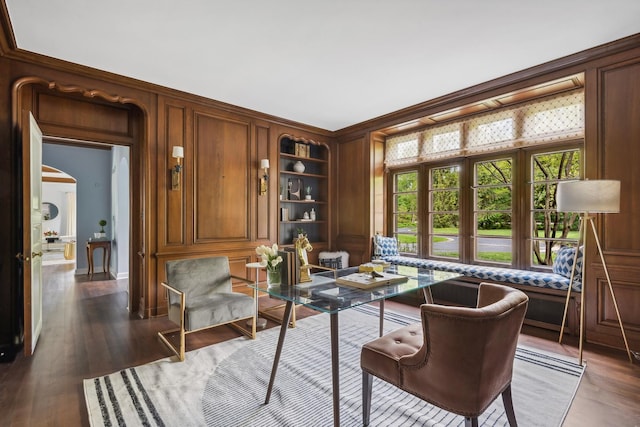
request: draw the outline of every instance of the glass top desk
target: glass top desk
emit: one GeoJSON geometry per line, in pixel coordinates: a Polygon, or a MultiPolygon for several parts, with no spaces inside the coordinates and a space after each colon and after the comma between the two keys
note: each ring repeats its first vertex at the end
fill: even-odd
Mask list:
{"type": "Polygon", "coordinates": [[[335,277],[341,277],[358,272],[358,267],[349,268],[335,271],[327,271],[311,275],[312,281],[292,286],[286,285],[269,286],[265,283],[249,285],[253,288],[286,301],[285,309],[266,396],[265,405],[269,402],[286,333],[294,304],[303,305],[320,312],[329,313],[330,317],[331,353],[333,400],[333,410],[334,426],[340,426],[339,362],[338,333],[338,312],[367,303],[378,301],[380,305],[380,335],[382,335],[384,316],[384,300],[410,291],[422,290],[427,302],[433,303],[430,286],[459,277],[459,274],[441,271],[422,269],[404,266],[390,266],[384,272],[407,277],[405,282],[383,285],[365,289],[337,283],[335,277]]]}

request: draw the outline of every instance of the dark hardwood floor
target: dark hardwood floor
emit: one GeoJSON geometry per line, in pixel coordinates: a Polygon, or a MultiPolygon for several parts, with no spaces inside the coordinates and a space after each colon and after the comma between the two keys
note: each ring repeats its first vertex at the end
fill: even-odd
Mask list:
{"type": "MultiPolygon", "coordinates": [[[[89,426],[84,400],[82,380],[163,358],[171,354],[156,337],[156,331],[169,328],[171,324],[166,318],[140,319],[129,316],[127,308],[127,281],[106,280],[105,275],[96,274],[90,282],[86,276],[74,276],[69,266],[60,265],[44,267],[44,326],[34,357],[18,356],[13,363],[0,364],[0,426],[89,426]]],[[[640,426],[640,366],[629,363],[624,352],[586,344],[584,359],[587,363],[587,369],[563,426],[640,426]]],[[[570,356],[577,356],[576,339],[571,337],[561,345],[557,343],[557,334],[535,328],[525,327],[520,342],[529,346],[570,356]]],[[[239,336],[237,332],[227,326],[188,336],[188,350],[239,336]]],[[[417,314],[416,308],[389,301],[387,308],[417,314]]],[[[299,309],[298,319],[313,314],[311,310],[299,309]]],[[[261,298],[261,305],[269,303],[268,298],[261,298]]]]}

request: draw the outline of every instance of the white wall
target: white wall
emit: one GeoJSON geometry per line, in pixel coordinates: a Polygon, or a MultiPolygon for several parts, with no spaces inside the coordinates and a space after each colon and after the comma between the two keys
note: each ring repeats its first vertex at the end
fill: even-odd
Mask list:
{"type": "Polygon", "coordinates": [[[112,216],[111,220],[113,236],[112,237],[112,266],[111,270],[117,279],[123,279],[128,278],[129,272],[129,213],[130,209],[129,196],[129,147],[114,146],[112,150],[112,180],[111,184],[112,216]]]}
{"type": "Polygon", "coordinates": [[[43,182],[42,187],[42,201],[54,204],[58,207],[59,213],[57,217],[50,220],[43,221],[43,231],[53,231],[57,232],[59,237],[69,236],[69,239],[75,239],[76,230],[69,230],[67,225],[69,214],[69,210],[67,193],[73,193],[75,198],[76,190],[76,183],[71,183],[43,182]]]}

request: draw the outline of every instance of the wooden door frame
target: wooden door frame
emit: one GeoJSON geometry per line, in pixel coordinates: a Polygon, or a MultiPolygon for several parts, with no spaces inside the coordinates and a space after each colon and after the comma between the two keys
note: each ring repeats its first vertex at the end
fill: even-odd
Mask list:
{"type": "MultiPolygon", "coordinates": [[[[145,154],[148,150],[149,130],[149,116],[148,111],[144,104],[135,99],[109,94],[103,91],[74,86],[62,85],[54,81],[49,81],[39,77],[29,76],[16,80],[12,86],[12,128],[14,133],[12,137],[13,141],[20,141],[23,127],[21,111],[26,107],[23,103],[23,96],[31,93],[37,87],[51,91],[63,96],[76,97],[80,95],[86,98],[93,98],[111,103],[128,104],[138,109],[140,114],[137,119],[139,132],[132,144],[122,144],[130,148],[129,197],[130,203],[129,298],[128,305],[130,314],[137,313],[139,317],[144,317],[147,297],[148,262],[144,261],[146,250],[149,246],[149,225],[143,212],[148,212],[150,201],[147,187],[148,183],[149,160],[145,154]]],[[[24,269],[20,269],[18,276],[19,286],[23,286],[24,269]]],[[[22,204],[23,192],[18,192],[18,202],[22,204]]],[[[50,136],[43,129],[44,137],[50,136]]]]}

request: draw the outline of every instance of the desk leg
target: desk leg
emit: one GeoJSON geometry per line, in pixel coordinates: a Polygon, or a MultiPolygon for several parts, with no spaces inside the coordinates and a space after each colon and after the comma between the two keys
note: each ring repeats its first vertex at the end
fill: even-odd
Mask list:
{"type": "Polygon", "coordinates": [[[283,321],[282,323],[275,355],[274,358],[271,374],[266,397],[265,404],[269,404],[270,397],[272,390],[280,357],[286,333],[290,319],[293,305],[293,301],[287,301],[286,304],[283,316],[283,321]]]}
{"type": "Polygon", "coordinates": [[[379,302],[379,337],[382,337],[384,333],[384,299],[381,299],[379,302]]]}
{"type": "Polygon", "coordinates": [[[331,344],[332,366],[333,403],[333,407],[334,427],[340,427],[340,407],[339,372],[339,342],[338,319],[338,312],[330,313],[331,344]]]}
{"type": "Polygon", "coordinates": [[[434,302],[432,294],[430,287],[426,287],[422,288],[425,300],[426,303],[433,304],[434,302]]]}

